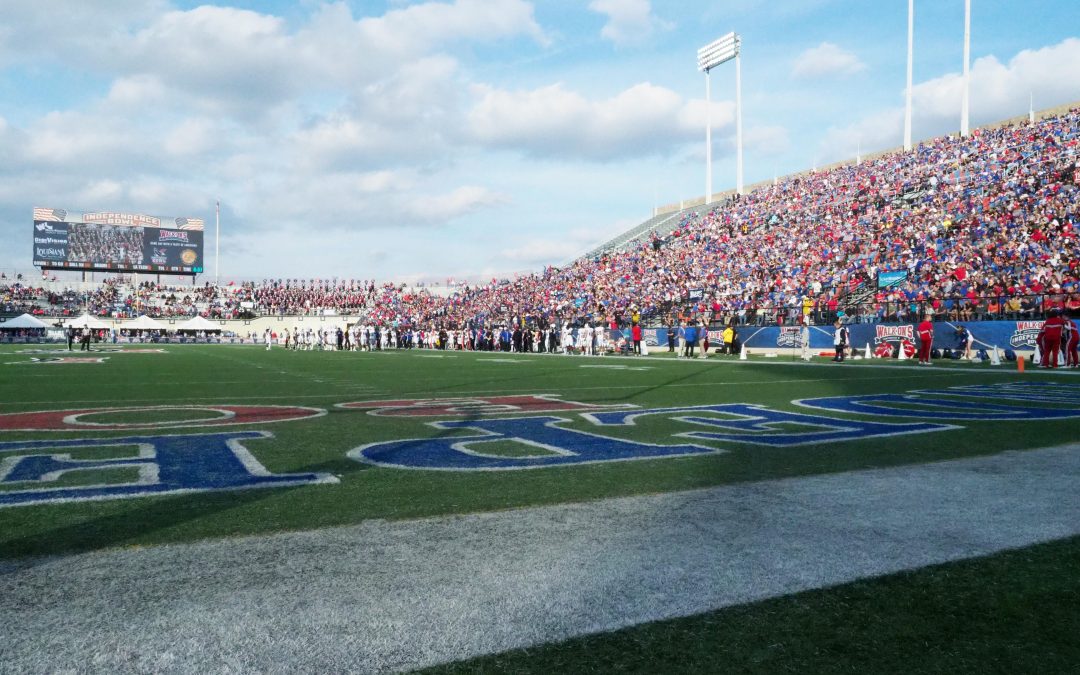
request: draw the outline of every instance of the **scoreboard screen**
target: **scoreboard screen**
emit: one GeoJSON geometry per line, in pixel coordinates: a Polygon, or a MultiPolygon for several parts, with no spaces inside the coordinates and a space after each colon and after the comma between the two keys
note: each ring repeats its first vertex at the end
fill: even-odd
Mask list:
{"type": "Polygon", "coordinates": [[[115,212],[92,212],[72,213],[62,209],[36,207],[33,213],[33,264],[44,269],[135,272],[193,275],[203,272],[203,220],[196,218],[174,218],[115,212]]]}

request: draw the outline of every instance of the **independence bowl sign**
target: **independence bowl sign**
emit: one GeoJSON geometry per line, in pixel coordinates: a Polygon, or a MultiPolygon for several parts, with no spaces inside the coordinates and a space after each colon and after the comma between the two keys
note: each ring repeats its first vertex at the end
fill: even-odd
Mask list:
{"type": "MultiPolygon", "coordinates": [[[[727,453],[726,443],[781,448],[956,430],[955,421],[1029,421],[1080,417],[1080,386],[1045,382],[964,386],[895,394],[825,397],[793,401],[799,412],[774,410],[757,404],[739,403],[648,409],[584,404],[541,395],[347,402],[336,407],[364,415],[417,418],[431,433],[410,438],[369,442],[344,452],[354,461],[397,469],[455,471],[505,471],[727,453]],[[662,443],[645,443],[611,436],[612,430],[624,430],[647,418],[670,420],[678,430],[662,443]],[[497,451],[509,444],[520,450],[511,456],[497,451]],[[838,418],[837,413],[868,416],[872,419],[838,418]]],[[[326,473],[270,473],[246,447],[250,441],[273,437],[267,430],[229,429],[241,425],[283,424],[322,417],[326,409],[290,406],[217,405],[78,409],[0,414],[0,438],[10,432],[131,432],[122,437],[0,441],[0,507],[215,491],[338,483],[338,478],[326,473]],[[169,421],[119,422],[116,415],[129,419],[170,410],[183,411],[186,419],[169,421]],[[113,481],[70,481],[78,474],[120,476],[113,481]],[[196,433],[162,433],[208,427],[215,429],[196,433]]]]}

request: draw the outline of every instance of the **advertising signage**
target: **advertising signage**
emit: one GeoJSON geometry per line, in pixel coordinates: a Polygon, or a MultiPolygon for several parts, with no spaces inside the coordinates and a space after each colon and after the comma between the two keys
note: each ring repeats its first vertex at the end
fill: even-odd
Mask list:
{"type": "Polygon", "coordinates": [[[33,264],[44,269],[61,269],[95,271],[141,272],[165,274],[194,275],[203,272],[203,220],[196,218],[171,218],[119,212],[93,212],[75,213],[60,209],[38,207],[34,209],[33,226],[33,264]]]}

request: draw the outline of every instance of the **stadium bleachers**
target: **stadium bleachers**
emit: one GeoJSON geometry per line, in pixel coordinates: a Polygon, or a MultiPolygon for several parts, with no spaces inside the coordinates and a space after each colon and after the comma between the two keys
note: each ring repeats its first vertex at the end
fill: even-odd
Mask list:
{"type": "Polygon", "coordinates": [[[237,318],[246,315],[299,315],[332,313],[378,322],[459,327],[530,317],[540,321],[615,321],[638,311],[644,320],[657,321],[680,312],[718,320],[762,324],[796,320],[806,302],[820,321],[843,314],[856,321],[898,320],[929,310],[958,317],[1039,316],[1052,307],[1080,308],[1080,271],[1078,267],[1080,111],[1070,110],[1033,123],[1009,124],[974,131],[971,136],[933,138],[909,152],[887,153],[862,163],[791,176],[715,204],[655,216],[565,266],[510,279],[438,289],[354,280],[270,280],[218,286],[162,285],[116,278],[96,285],[0,280],[0,310],[7,314],[25,311],[42,315],[72,315],[84,311],[110,316],[237,318]],[[877,283],[884,273],[892,273],[890,283],[877,283]]]}

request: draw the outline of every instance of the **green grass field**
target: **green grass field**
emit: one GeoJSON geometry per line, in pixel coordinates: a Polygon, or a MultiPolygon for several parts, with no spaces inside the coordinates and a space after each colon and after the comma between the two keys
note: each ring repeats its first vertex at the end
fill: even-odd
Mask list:
{"type": "MultiPolygon", "coordinates": [[[[792,403],[797,399],[901,393],[971,385],[1050,384],[1055,394],[1038,402],[1007,396],[991,400],[998,405],[1032,405],[1055,412],[1080,408],[1080,381],[1072,373],[1016,372],[1014,367],[951,363],[931,368],[875,362],[801,364],[780,358],[677,360],[664,353],[637,359],[410,351],[366,353],[268,351],[250,346],[162,346],[162,353],[97,351],[102,363],[39,363],[68,355],[32,353],[39,345],[0,348],[0,412],[91,411],[53,431],[0,430],[0,460],[32,453],[11,449],[17,442],[261,431],[271,435],[242,440],[252,457],[271,474],[320,474],[337,480],[259,489],[205,489],[168,495],[26,504],[4,506],[3,497],[40,487],[0,464],[0,558],[7,560],[350,525],[375,520],[403,520],[675,492],[757,481],[905,466],[1076,442],[1080,423],[1069,417],[1040,421],[931,420],[810,410],[792,403]],[[340,403],[418,399],[474,399],[539,394],[558,400],[642,410],[741,403],[783,412],[892,423],[934,422],[956,428],[923,433],[812,442],[784,447],[756,444],[752,430],[726,429],[738,439],[710,440],[676,435],[713,428],[680,418],[692,413],[641,416],[631,425],[599,428],[579,411],[534,412],[561,418],[561,428],[655,446],[691,443],[716,450],[711,453],[511,470],[438,470],[389,466],[349,458],[364,446],[392,441],[476,436],[467,429],[431,426],[432,422],[516,419],[526,413],[489,414],[476,406],[436,416],[389,416],[340,403]],[[199,426],[221,415],[213,406],[299,406],[318,409],[305,419],[215,427],[199,426]]],[[[446,666],[460,672],[682,672],[717,670],[772,672],[1066,672],[1080,661],[1074,637],[1080,629],[1080,588],[1072,571],[1080,558],[1080,540],[1071,540],[815,591],[446,666]]],[[[47,487],[114,486],[138,481],[137,466],[62,471],[47,487]]],[[[486,459],[555,456],[552,449],[506,439],[482,445],[486,459]]],[[[138,445],[64,449],[74,461],[138,457],[138,445]]],[[[807,433],[816,429],[791,420],[771,426],[769,432],[807,433]]],[[[720,424],[738,417],[714,411],[700,414],[720,424]]],[[[958,402],[977,403],[988,399],[959,395],[958,402]]]]}

